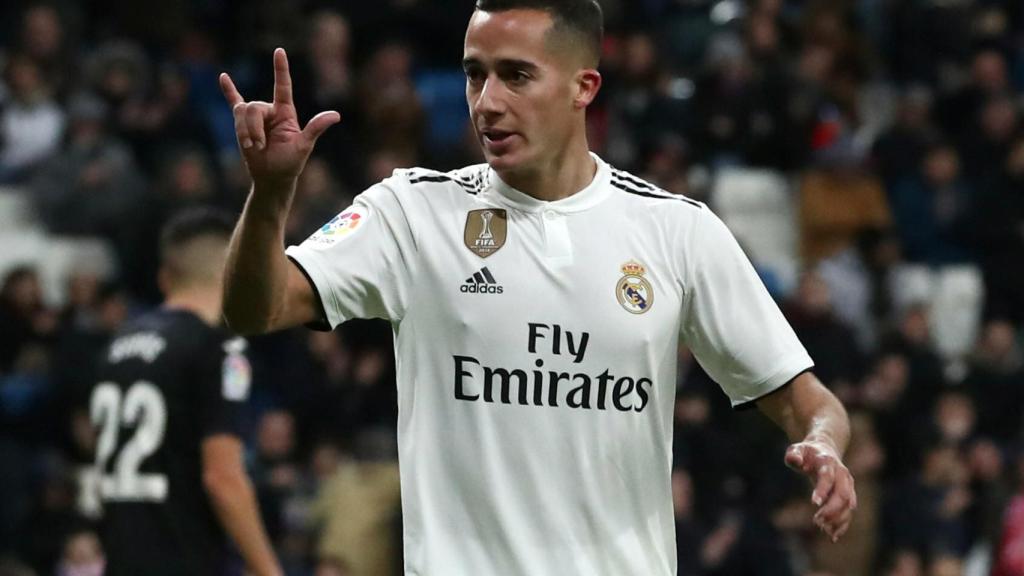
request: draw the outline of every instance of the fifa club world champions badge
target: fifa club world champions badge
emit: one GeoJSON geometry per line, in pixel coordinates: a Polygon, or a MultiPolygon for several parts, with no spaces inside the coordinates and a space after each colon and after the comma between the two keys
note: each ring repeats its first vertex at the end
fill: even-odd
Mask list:
{"type": "Polygon", "coordinates": [[[617,282],[616,289],[617,300],[624,309],[633,314],[642,314],[647,312],[653,304],[654,296],[653,288],[649,281],[644,277],[646,270],[643,266],[635,261],[631,261],[621,266],[624,276],[617,282]]]}
{"type": "Polygon", "coordinates": [[[507,237],[507,212],[502,209],[483,209],[468,212],[464,235],[464,242],[467,248],[481,258],[486,258],[498,251],[505,245],[507,237]]]}

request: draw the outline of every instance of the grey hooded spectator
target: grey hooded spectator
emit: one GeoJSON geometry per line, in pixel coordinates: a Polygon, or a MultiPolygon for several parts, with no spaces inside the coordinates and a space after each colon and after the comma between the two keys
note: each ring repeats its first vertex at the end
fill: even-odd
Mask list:
{"type": "Polygon", "coordinates": [[[90,93],[82,93],[73,97],[69,104],[70,127],[67,142],[63,151],[51,160],[32,182],[32,191],[40,215],[54,233],[105,236],[112,239],[135,217],[146,198],[143,178],[136,168],[132,151],[108,132],[106,123],[107,105],[90,93]]]}

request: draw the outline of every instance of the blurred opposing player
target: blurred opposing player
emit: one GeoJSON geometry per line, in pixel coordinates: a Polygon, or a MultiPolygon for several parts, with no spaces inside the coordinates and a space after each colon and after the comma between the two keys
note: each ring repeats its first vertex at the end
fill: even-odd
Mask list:
{"type": "Polygon", "coordinates": [[[261,524],[253,489],[243,466],[243,445],[239,437],[239,410],[249,396],[250,372],[243,339],[234,337],[221,327],[222,270],[231,229],[231,220],[213,211],[196,209],[173,218],[162,232],[159,284],[166,298],[162,307],[129,323],[118,333],[103,358],[99,381],[91,391],[90,414],[98,433],[96,462],[103,508],[102,538],[108,561],[106,576],[223,575],[228,554],[225,531],[234,541],[250,571],[258,576],[282,574],[261,524]]]}
{"type": "Polygon", "coordinates": [[[852,477],[840,459],[849,437],[849,422],[841,403],[808,371],[814,365],[725,225],[701,203],[664,191],[601,160],[589,151],[584,114],[602,86],[598,68],[603,23],[597,0],[479,0],[466,32],[463,63],[469,112],[487,163],[445,173],[423,169],[400,170],[371,188],[299,246],[282,251],[284,226],[298,178],[318,136],[341,117],[335,112],[320,113],[302,129],[296,117],[286,54],[276,50],[274,102],[246,102],[226,74],[220,78],[254,187],[232,241],[225,281],[225,316],[236,330],[260,332],[309,323],[331,328],[351,318],[378,317],[393,323],[397,361],[405,574],[428,576],[529,575],[668,576],[677,570],[670,486],[672,425],[679,343],[684,341],[736,406],[757,406],[785,430],[792,442],[784,460],[814,481],[815,522],[834,540],[847,531],[856,502],[852,477]]]}

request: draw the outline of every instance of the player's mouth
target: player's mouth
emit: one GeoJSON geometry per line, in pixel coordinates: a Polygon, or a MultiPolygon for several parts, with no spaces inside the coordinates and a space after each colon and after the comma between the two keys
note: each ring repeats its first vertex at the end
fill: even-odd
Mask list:
{"type": "Polygon", "coordinates": [[[491,152],[495,154],[499,154],[507,150],[517,133],[494,129],[486,129],[482,131],[482,138],[484,146],[491,152]]]}

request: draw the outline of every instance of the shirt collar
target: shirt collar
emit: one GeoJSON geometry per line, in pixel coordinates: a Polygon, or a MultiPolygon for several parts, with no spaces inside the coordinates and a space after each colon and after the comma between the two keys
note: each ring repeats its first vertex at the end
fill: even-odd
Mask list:
{"type": "Polygon", "coordinates": [[[528,212],[538,212],[549,210],[566,213],[584,211],[596,205],[605,199],[610,193],[608,182],[610,178],[610,166],[595,154],[591,152],[591,156],[597,164],[597,170],[591,183],[583,189],[565,198],[554,201],[546,201],[537,199],[516,189],[504,182],[494,170],[488,166],[489,188],[495,192],[499,202],[509,207],[528,212]]]}

